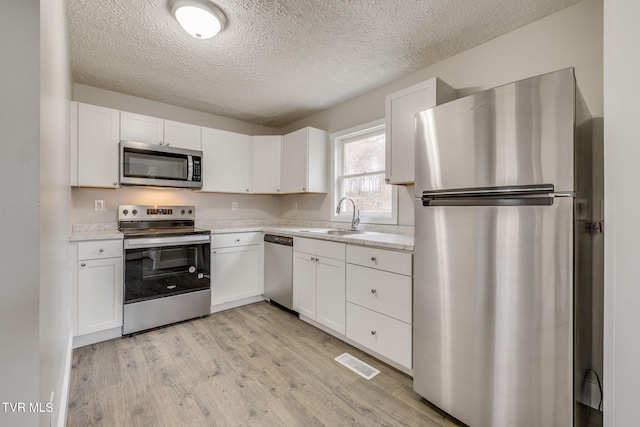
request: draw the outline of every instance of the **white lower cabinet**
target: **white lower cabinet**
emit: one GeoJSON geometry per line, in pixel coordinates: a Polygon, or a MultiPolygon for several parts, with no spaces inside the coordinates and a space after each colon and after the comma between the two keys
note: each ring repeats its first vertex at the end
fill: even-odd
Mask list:
{"type": "Polygon", "coordinates": [[[325,241],[301,238],[294,238],[293,270],[293,309],[302,315],[344,335],[346,331],[345,322],[345,244],[325,241]]]}
{"type": "Polygon", "coordinates": [[[212,235],[211,278],[211,303],[212,307],[235,302],[246,298],[260,296],[263,292],[263,266],[262,233],[256,232],[248,232],[246,233],[232,233],[212,235]]]}
{"type": "Polygon", "coordinates": [[[412,370],[412,253],[347,245],[346,258],[347,262],[346,273],[346,319],[347,325],[346,334],[348,338],[406,368],[412,370]]]}
{"type": "Polygon", "coordinates": [[[85,335],[123,326],[123,275],[122,240],[117,240],[102,241],[78,242],[78,266],[77,319],[78,335],[85,335]]]}

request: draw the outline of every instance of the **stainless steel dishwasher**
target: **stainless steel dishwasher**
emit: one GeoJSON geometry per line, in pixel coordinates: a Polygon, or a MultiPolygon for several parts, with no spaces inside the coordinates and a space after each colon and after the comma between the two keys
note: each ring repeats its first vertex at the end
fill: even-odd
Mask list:
{"type": "Polygon", "coordinates": [[[293,285],[292,281],[293,271],[293,238],[290,237],[267,234],[264,237],[264,251],[265,255],[264,264],[264,295],[271,301],[290,310],[293,310],[292,299],[292,293],[293,285]]]}

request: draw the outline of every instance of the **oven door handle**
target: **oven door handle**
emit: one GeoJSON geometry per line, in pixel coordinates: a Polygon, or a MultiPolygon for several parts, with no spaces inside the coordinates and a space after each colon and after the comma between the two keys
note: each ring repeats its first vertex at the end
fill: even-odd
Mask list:
{"type": "Polygon", "coordinates": [[[124,249],[149,248],[167,246],[173,246],[210,243],[210,236],[206,235],[187,235],[185,236],[157,237],[139,238],[129,238],[124,240],[124,249]]]}

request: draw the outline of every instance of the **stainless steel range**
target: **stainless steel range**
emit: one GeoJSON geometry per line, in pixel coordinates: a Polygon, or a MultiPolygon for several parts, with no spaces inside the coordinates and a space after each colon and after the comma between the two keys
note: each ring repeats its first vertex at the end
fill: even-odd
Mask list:
{"type": "Polygon", "coordinates": [[[119,205],[119,230],[124,233],[124,308],[123,335],[210,314],[211,295],[210,286],[210,231],[195,228],[195,206],[161,206],[119,205]]]}

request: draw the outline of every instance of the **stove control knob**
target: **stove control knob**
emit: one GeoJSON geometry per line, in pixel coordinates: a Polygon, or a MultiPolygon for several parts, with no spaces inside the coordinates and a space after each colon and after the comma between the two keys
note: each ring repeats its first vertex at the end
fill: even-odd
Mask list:
{"type": "Polygon", "coordinates": [[[128,215],[129,211],[126,209],[122,211],[124,212],[123,213],[125,216],[128,215]]]}
{"type": "Polygon", "coordinates": [[[183,210],[185,209],[181,210],[181,214],[184,215],[185,214],[185,210],[183,210]]]}
{"type": "Polygon", "coordinates": [[[135,216],[136,215],[138,211],[134,209],[132,212],[133,215],[135,216]]]}
{"type": "Polygon", "coordinates": [[[189,214],[190,216],[193,212],[190,208],[188,212],[189,214]]]}

